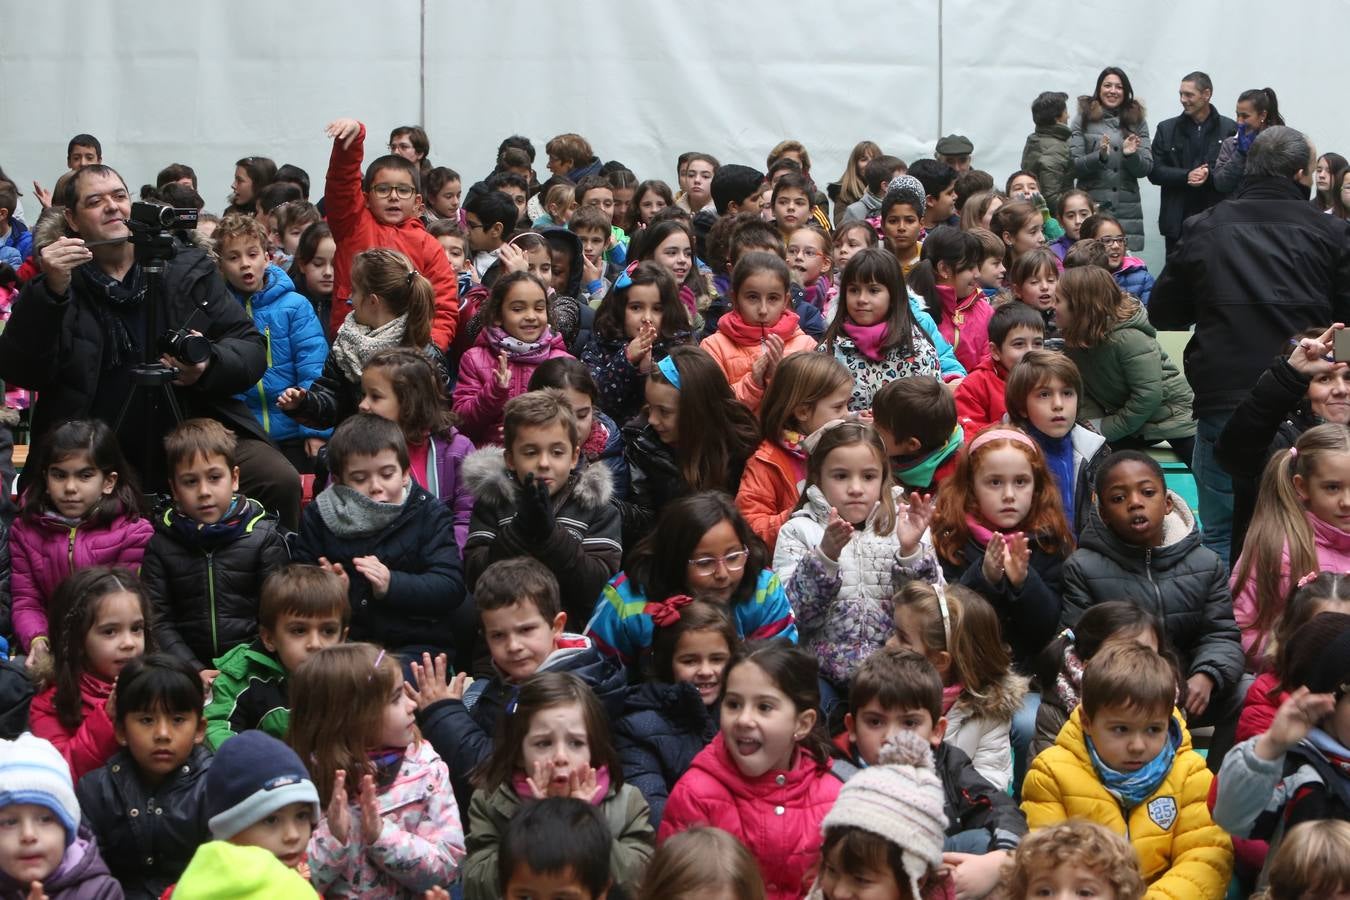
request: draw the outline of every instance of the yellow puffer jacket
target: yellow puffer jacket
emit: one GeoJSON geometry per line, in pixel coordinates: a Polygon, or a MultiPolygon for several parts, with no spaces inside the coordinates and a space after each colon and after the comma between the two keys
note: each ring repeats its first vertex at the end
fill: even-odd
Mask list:
{"type": "Polygon", "coordinates": [[[1080,719],[1081,708],[1074,711],[1053,745],[1034,759],[1024,781],[1022,809],[1032,830],[1056,824],[1075,817],[1097,822],[1128,838],[1136,851],[1148,889],[1145,900],[1220,900],[1225,896],[1234,862],[1230,837],[1212,821],[1206,802],[1212,778],[1204,759],[1192,750],[1190,735],[1176,710],[1173,715],[1181,726],[1181,742],[1172,769],[1156,791],[1126,817],[1124,810],[1098,779],[1089,756],[1080,719]]]}

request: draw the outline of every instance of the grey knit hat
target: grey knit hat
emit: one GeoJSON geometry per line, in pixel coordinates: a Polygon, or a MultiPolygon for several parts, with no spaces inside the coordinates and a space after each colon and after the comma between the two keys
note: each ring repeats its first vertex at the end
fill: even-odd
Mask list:
{"type": "Polygon", "coordinates": [[[911,732],[902,732],[889,739],[879,753],[878,764],[863,769],[844,784],[833,807],[821,822],[823,833],[834,827],[856,827],[879,836],[900,848],[905,873],[909,876],[913,897],[920,897],[920,879],[941,865],[947,821],[942,784],[936,774],[931,747],[921,738],[911,732]]]}
{"type": "Polygon", "coordinates": [[[891,179],[886,188],[886,192],[882,202],[883,218],[890,208],[897,203],[904,203],[913,206],[920,217],[924,215],[926,203],[926,192],[922,183],[917,178],[904,174],[891,179]]]}

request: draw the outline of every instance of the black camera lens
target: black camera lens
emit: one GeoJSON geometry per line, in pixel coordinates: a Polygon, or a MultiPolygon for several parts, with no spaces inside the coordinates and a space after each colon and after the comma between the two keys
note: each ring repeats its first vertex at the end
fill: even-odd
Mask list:
{"type": "Polygon", "coordinates": [[[210,341],[204,336],[180,330],[168,332],[161,337],[159,348],[161,352],[190,365],[197,365],[209,359],[211,351],[210,341]]]}

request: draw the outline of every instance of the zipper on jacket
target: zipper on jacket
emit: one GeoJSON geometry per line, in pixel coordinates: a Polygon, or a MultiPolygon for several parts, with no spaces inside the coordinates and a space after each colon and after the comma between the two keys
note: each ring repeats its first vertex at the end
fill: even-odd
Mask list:
{"type": "Polygon", "coordinates": [[[1160,589],[1154,577],[1151,566],[1152,548],[1146,548],[1144,561],[1146,576],[1154,592],[1158,611],[1157,615],[1165,637],[1167,632],[1165,610],[1160,589]]]}
{"type": "Polygon", "coordinates": [[[214,551],[209,551],[205,553],[207,564],[207,578],[209,611],[213,651],[213,662],[215,657],[220,655],[218,640],[216,614],[216,601],[214,579],[214,551]]]}
{"type": "MultiPolygon", "coordinates": [[[[256,386],[259,396],[262,421],[262,426],[265,432],[270,435],[270,422],[269,407],[264,386],[265,375],[258,381],[256,386]]],[[[272,350],[270,336],[270,324],[264,328],[266,368],[271,371],[273,365],[272,350]]]]}
{"type": "Polygon", "coordinates": [[[73,526],[69,529],[68,536],[68,560],[69,572],[73,573],[75,569],[74,553],[78,526],[73,526]]]}

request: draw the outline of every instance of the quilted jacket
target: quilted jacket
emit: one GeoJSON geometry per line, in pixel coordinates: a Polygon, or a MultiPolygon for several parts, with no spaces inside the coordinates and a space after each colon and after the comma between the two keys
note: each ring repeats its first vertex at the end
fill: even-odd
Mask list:
{"type": "Polygon", "coordinates": [[[1062,729],[1055,744],[1033,760],[1023,785],[1023,809],[1032,832],[1076,817],[1096,822],[1127,838],[1135,850],[1147,886],[1146,900],[1218,900],[1226,894],[1234,857],[1230,838],[1211,818],[1206,800],[1213,777],[1204,758],[1192,750],[1190,737],[1177,710],[1173,715],[1181,730],[1181,740],[1172,769],[1150,797],[1127,812],[1099,780],[1089,757],[1078,709],[1062,729]]]}

